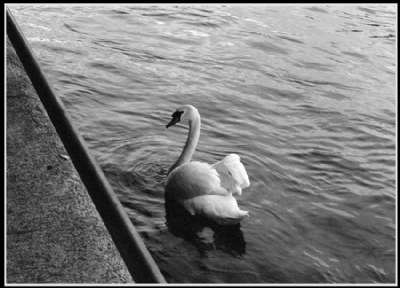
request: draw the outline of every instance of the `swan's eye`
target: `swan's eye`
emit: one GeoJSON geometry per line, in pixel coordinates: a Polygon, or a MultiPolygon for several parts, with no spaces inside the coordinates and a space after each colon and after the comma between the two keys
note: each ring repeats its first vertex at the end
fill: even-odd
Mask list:
{"type": "Polygon", "coordinates": [[[172,118],[176,118],[179,119],[180,122],[181,116],[183,113],[183,111],[176,111],[172,114],[172,118]]]}

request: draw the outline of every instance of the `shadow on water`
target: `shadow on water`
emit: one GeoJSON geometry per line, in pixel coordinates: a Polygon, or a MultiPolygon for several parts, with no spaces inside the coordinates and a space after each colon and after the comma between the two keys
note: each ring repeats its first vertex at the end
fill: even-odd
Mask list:
{"type": "Polygon", "coordinates": [[[221,225],[203,217],[195,216],[190,215],[180,204],[166,195],[165,200],[166,224],[169,230],[174,236],[182,238],[186,241],[194,244],[200,248],[201,244],[207,243],[215,249],[221,250],[235,256],[240,256],[246,254],[246,244],[243,233],[241,229],[240,223],[233,225],[221,225]],[[211,235],[207,235],[206,231],[212,231],[211,235]]]}

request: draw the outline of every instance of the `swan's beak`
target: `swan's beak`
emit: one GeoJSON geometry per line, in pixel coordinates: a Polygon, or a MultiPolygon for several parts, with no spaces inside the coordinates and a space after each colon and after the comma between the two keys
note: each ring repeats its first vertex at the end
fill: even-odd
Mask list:
{"type": "Polygon", "coordinates": [[[176,118],[172,118],[170,122],[166,125],[166,129],[167,128],[174,125],[178,122],[179,122],[179,119],[176,118]]]}
{"type": "Polygon", "coordinates": [[[174,125],[180,121],[180,118],[182,113],[174,112],[176,113],[173,113],[171,121],[166,125],[166,129],[167,128],[174,125]]]}

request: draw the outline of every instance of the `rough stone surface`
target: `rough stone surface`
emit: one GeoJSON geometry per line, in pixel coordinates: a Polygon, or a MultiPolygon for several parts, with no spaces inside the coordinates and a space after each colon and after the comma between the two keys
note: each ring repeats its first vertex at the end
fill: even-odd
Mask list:
{"type": "Polygon", "coordinates": [[[7,38],[7,84],[6,165],[7,208],[6,215],[6,283],[134,283],[120,255],[70,159],[18,58],[11,44],[7,38]]]}

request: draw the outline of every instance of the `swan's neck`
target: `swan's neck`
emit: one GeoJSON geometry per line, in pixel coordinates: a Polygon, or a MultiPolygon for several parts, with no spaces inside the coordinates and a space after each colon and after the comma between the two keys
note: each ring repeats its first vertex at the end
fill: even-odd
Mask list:
{"type": "Polygon", "coordinates": [[[200,133],[200,126],[201,122],[200,117],[198,114],[191,120],[189,120],[189,130],[186,142],[182,152],[176,163],[170,168],[169,172],[170,172],[177,167],[185,163],[190,162],[196,148],[199,139],[200,133]]]}

